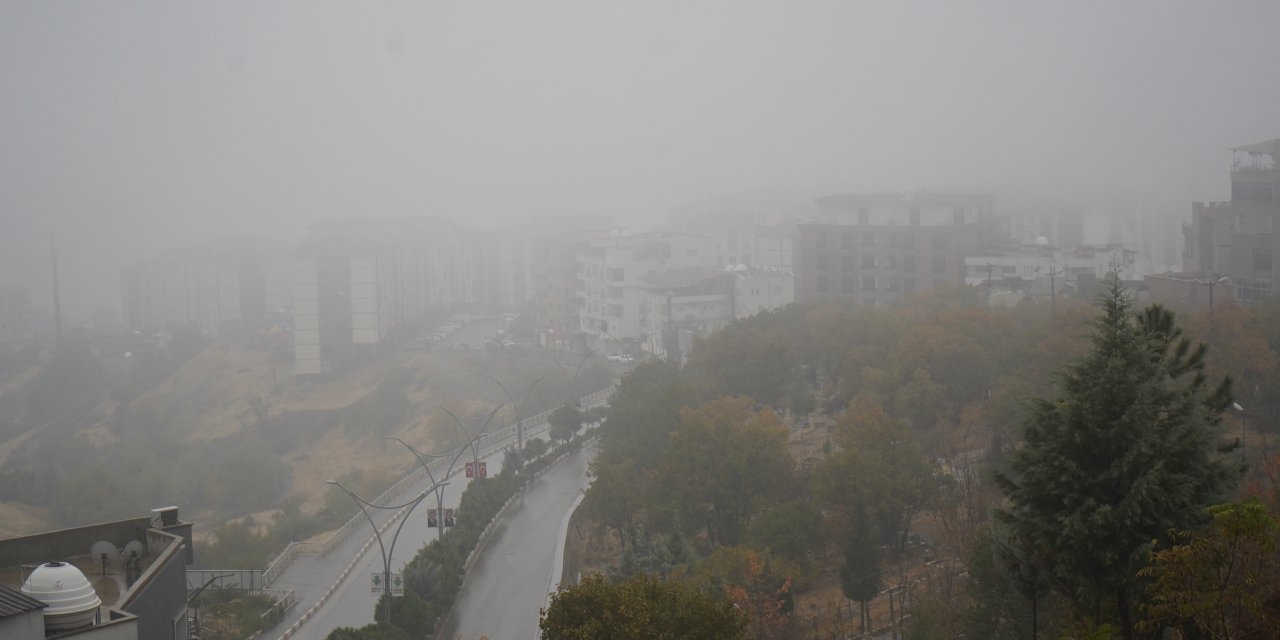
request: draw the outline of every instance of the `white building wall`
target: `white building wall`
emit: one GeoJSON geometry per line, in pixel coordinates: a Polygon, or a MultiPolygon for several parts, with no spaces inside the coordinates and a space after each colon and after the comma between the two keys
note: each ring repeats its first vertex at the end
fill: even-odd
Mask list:
{"type": "Polygon", "coordinates": [[[295,375],[316,375],[324,372],[320,343],[317,260],[313,258],[297,258],[292,261],[290,284],[295,356],[295,375]]]}
{"type": "Polygon", "coordinates": [[[377,259],[372,257],[351,257],[350,262],[350,290],[352,313],[352,344],[376,344],[382,338],[381,309],[379,296],[378,263],[377,259]]]}

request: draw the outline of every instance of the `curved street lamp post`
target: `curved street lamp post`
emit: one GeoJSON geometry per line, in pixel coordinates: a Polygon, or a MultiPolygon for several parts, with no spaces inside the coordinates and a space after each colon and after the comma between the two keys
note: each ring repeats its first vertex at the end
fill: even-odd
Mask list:
{"type": "Polygon", "coordinates": [[[427,495],[448,484],[448,482],[435,484],[422,492],[412,500],[401,505],[387,506],[379,505],[366,501],[347,488],[338,481],[330,479],[326,483],[336,486],[344,492],[355,501],[370,524],[381,551],[383,562],[383,589],[386,601],[385,612],[385,620],[389,623],[391,619],[391,602],[392,598],[391,571],[391,562],[396,542],[410,513],[427,495]],[[370,507],[387,510],[397,510],[408,507],[408,511],[404,515],[396,529],[389,547],[384,544],[381,534],[377,526],[366,507],[370,507]]]}
{"type": "Polygon", "coordinates": [[[534,388],[543,379],[550,373],[545,373],[540,376],[528,387],[520,404],[515,403],[507,387],[495,377],[488,375],[483,376],[496,383],[501,388],[505,395],[509,404],[513,406],[517,419],[517,451],[523,451],[524,443],[524,426],[522,414],[523,407],[527,405],[527,402],[534,388]]]}

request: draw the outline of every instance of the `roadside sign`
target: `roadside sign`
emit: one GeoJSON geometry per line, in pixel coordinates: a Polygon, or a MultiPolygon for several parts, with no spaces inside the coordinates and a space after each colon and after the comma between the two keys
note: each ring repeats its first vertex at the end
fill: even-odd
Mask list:
{"type": "Polygon", "coordinates": [[[430,509],[428,512],[428,528],[437,528],[439,525],[439,511],[436,509],[430,509]]]}
{"type": "Polygon", "coordinates": [[[382,572],[373,572],[371,575],[371,591],[373,595],[381,595],[384,591],[384,576],[382,572]]]}
{"type": "Polygon", "coordinates": [[[450,508],[444,510],[444,527],[451,527],[455,526],[455,522],[454,509],[450,508]]]}
{"type": "Polygon", "coordinates": [[[391,595],[394,597],[402,597],[404,594],[404,584],[403,575],[400,573],[393,573],[391,577],[391,595]]]}
{"type": "Polygon", "coordinates": [[[475,470],[472,462],[465,462],[465,477],[470,479],[475,477],[475,470]]]}
{"type": "Polygon", "coordinates": [[[487,461],[480,461],[478,464],[478,477],[484,479],[482,478],[487,478],[487,461]]]}

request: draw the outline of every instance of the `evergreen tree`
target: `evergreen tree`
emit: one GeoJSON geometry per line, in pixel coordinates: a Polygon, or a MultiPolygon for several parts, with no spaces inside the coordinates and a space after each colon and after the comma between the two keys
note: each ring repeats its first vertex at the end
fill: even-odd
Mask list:
{"type": "Polygon", "coordinates": [[[880,559],[879,548],[870,528],[869,519],[864,506],[860,500],[853,506],[848,531],[845,537],[843,550],[845,559],[840,571],[842,591],[846,598],[860,603],[861,607],[860,627],[862,632],[870,631],[871,626],[867,605],[877,594],[881,587],[880,559]]]}
{"type": "Polygon", "coordinates": [[[1233,486],[1242,470],[1215,451],[1221,415],[1231,400],[1229,379],[1209,390],[1203,371],[1206,346],[1193,347],[1174,324],[1172,313],[1156,305],[1134,315],[1131,302],[1113,271],[1109,289],[1101,299],[1102,315],[1095,321],[1090,352],[1064,369],[1057,399],[1034,399],[1025,425],[1025,446],[1015,451],[1006,470],[995,478],[1009,500],[998,515],[1016,539],[1023,540],[1054,586],[1100,623],[1107,618],[1117,621],[1125,638],[1133,638],[1134,600],[1141,593],[1137,575],[1146,562],[1152,540],[1165,538],[1171,529],[1189,529],[1203,523],[1205,508],[1233,486]]]}

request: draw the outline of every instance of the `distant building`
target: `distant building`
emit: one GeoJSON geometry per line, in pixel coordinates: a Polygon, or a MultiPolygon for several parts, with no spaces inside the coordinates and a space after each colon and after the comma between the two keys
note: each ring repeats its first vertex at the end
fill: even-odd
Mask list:
{"type": "Polygon", "coordinates": [[[533,239],[530,266],[530,280],[535,321],[542,346],[572,347],[580,337],[579,322],[579,295],[585,283],[579,279],[578,251],[590,241],[608,237],[613,220],[606,216],[550,216],[535,220],[525,232],[533,239]]]}
{"type": "Polygon", "coordinates": [[[1081,279],[1090,282],[1104,279],[1115,268],[1123,281],[1131,281],[1141,277],[1137,270],[1136,252],[1119,246],[1081,246],[1070,248],[1061,248],[1045,243],[1027,245],[985,248],[973,255],[965,257],[965,283],[995,292],[1042,295],[1075,291],[1081,279]]]}
{"type": "Polygon", "coordinates": [[[579,327],[587,346],[596,349],[608,349],[609,345],[647,343],[652,339],[641,320],[641,288],[647,277],[666,272],[694,267],[712,268],[714,258],[711,239],[705,236],[677,234],[639,234],[591,240],[579,248],[577,253],[580,301],[578,305],[579,327]]]}
{"type": "Polygon", "coordinates": [[[835,195],[818,199],[810,221],[801,223],[796,255],[797,301],[804,303],[839,302],[878,305],[899,301],[914,293],[964,283],[964,259],[1005,236],[1006,221],[993,214],[993,195],[907,193],[891,194],[835,195]]]}
{"type": "Polygon", "coordinates": [[[217,336],[232,328],[263,326],[271,316],[289,305],[287,276],[289,246],[284,243],[255,236],[237,236],[218,240],[136,263],[122,270],[123,309],[129,329],[151,332],[174,326],[193,326],[208,335],[217,336]]]}
{"type": "Polygon", "coordinates": [[[695,338],[708,336],[735,320],[743,319],[764,311],[780,308],[794,301],[794,275],[787,270],[775,267],[748,268],[744,264],[718,269],[695,266],[658,273],[644,277],[637,288],[639,295],[639,324],[645,350],[660,357],[686,358],[695,338]]]}
{"type": "Polygon", "coordinates": [[[14,285],[0,286],[0,349],[18,349],[30,344],[33,338],[33,330],[30,289],[24,286],[14,285]]]}
{"type": "Polygon", "coordinates": [[[325,374],[357,361],[373,356],[395,328],[404,326],[413,320],[421,299],[417,296],[418,284],[413,277],[417,265],[406,263],[390,246],[374,241],[328,238],[305,244],[294,252],[290,274],[296,375],[305,376],[325,374]]]}
{"type": "Polygon", "coordinates": [[[0,540],[0,638],[7,640],[42,640],[46,637],[73,640],[185,640],[193,635],[188,626],[186,568],[194,561],[190,524],[178,520],[177,508],[167,508],[153,518],[143,517],[0,540]]]}
{"type": "Polygon", "coordinates": [[[1191,223],[1183,227],[1184,241],[1183,258],[1185,274],[1194,274],[1195,279],[1215,282],[1224,277],[1229,278],[1233,299],[1247,303],[1263,299],[1275,293],[1280,249],[1280,237],[1273,229],[1275,221],[1280,215],[1280,138],[1235,148],[1230,174],[1232,199],[1226,202],[1194,203],[1191,223]]]}

